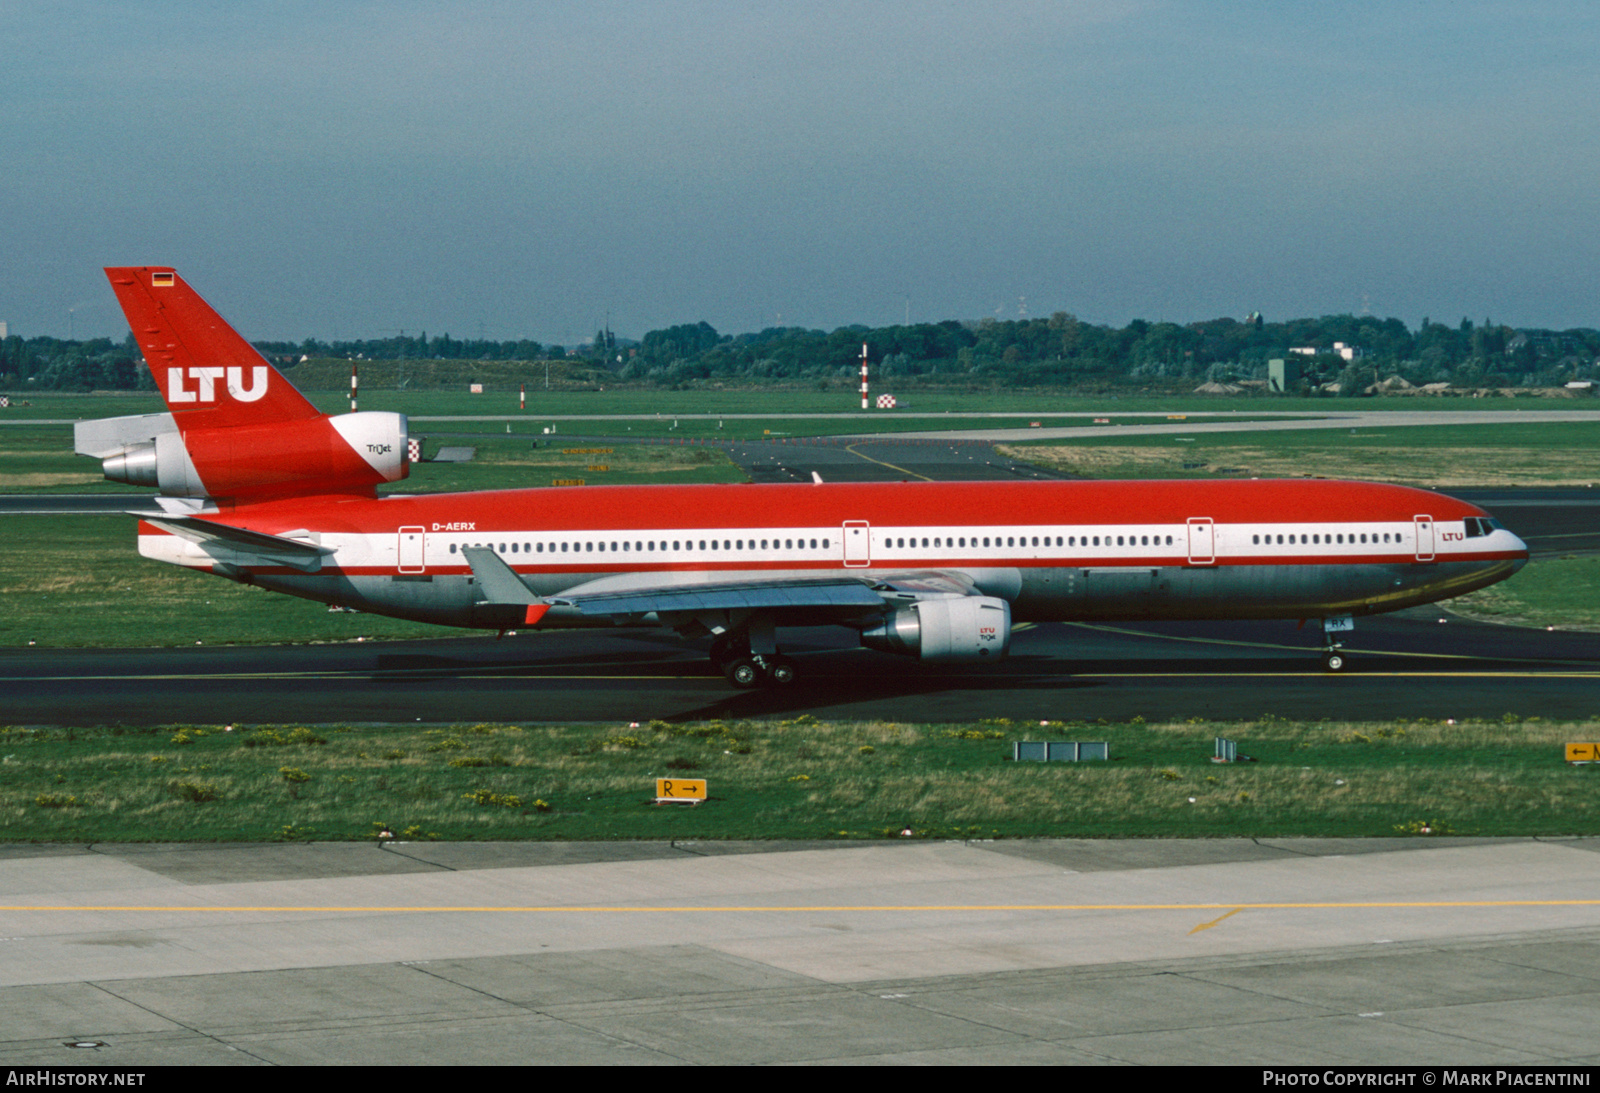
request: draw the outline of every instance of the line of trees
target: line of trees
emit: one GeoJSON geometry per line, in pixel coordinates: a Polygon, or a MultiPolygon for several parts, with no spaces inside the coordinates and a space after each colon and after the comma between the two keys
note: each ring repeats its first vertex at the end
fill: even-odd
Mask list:
{"type": "Polygon", "coordinates": [[[755,334],[720,336],[706,323],[649,332],[620,377],[671,383],[720,378],[853,379],[859,367],[860,346],[866,343],[875,376],[923,383],[975,381],[998,386],[1057,386],[1128,383],[1163,386],[1265,378],[1269,359],[1297,359],[1309,386],[1340,380],[1347,391],[1373,382],[1374,375],[1399,375],[1417,385],[1442,382],[1458,386],[1548,386],[1596,376],[1600,332],[1589,328],[1562,331],[1518,330],[1488,321],[1450,326],[1426,319],[1415,332],[1399,319],[1344,315],[1269,323],[1257,315],[1243,321],[1225,318],[1183,325],[1136,320],[1121,328],[1087,323],[1060,311],[1047,319],[956,321],[872,328],[850,325],[831,332],[773,327],[755,334]],[[1355,348],[1359,355],[1349,361],[1334,352],[1336,343],[1355,348]],[[1290,354],[1296,348],[1317,350],[1316,355],[1290,354]]]}
{"type": "MultiPolygon", "coordinates": [[[[855,324],[828,332],[789,326],[730,336],[701,321],[648,332],[636,346],[605,331],[573,352],[529,340],[497,341],[421,335],[347,341],[257,342],[256,347],[288,371],[305,358],[527,362],[588,358],[621,381],[667,386],[717,381],[853,383],[864,342],[876,377],[910,386],[961,384],[991,386],[1179,386],[1265,378],[1269,359],[1288,358],[1295,347],[1319,350],[1316,356],[1297,355],[1309,387],[1339,379],[1346,392],[1371,384],[1376,376],[1398,375],[1414,384],[1447,383],[1460,387],[1554,386],[1576,379],[1599,379],[1600,331],[1523,329],[1465,319],[1453,326],[1425,320],[1415,332],[1399,319],[1344,315],[1270,323],[1258,316],[1180,324],[1136,320],[1121,328],[1092,324],[1060,311],[1048,318],[914,324],[872,328],[855,324]],[[1337,342],[1360,353],[1348,361],[1331,352],[1337,342]]],[[[40,390],[149,389],[152,385],[131,335],[122,341],[10,337],[0,341],[0,388],[40,390]]]]}
{"type": "Polygon", "coordinates": [[[340,358],[382,360],[530,360],[563,359],[568,355],[561,345],[546,345],[527,339],[500,341],[484,339],[457,339],[447,334],[431,337],[424,331],[413,337],[402,334],[385,338],[331,341],[308,339],[298,343],[290,342],[264,341],[251,343],[260,351],[274,359],[292,363],[302,358],[340,358]]]}
{"type": "Polygon", "coordinates": [[[154,390],[154,383],[130,334],[121,343],[102,338],[79,341],[42,337],[27,339],[11,335],[0,341],[0,385],[13,389],[75,391],[106,390],[154,390]]]}

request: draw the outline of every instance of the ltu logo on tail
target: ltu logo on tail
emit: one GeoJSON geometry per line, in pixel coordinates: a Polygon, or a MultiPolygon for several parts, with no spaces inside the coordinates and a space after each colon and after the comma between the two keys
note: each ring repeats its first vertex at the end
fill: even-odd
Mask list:
{"type": "Polygon", "coordinates": [[[243,387],[243,368],[236,366],[225,367],[211,366],[174,367],[167,370],[167,400],[168,404],[216,402],[216,382],[224,378],[228,395],[239,402],[255,402],[267,394],[269,369],[264,364],[252,367],[251,386],[247,389],[243,387]],[[186,378],[195,381],[195,388],[191,389],[185,385],[186,378]]]}

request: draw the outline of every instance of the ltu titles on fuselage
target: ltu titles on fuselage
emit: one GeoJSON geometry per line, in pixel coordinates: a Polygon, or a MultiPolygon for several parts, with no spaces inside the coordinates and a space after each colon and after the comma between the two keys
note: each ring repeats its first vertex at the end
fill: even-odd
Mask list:
{"type": "Polygon", "coordinates": [[[1392,485],[1321,480],[1095,482],[1091,481],[752,484],[558,488],[380,496],[377,488],[410,475],[408,420],[398,413],[322,414],[168,267],[106,270],[169,412],[77,424],[77,451],[101,460],[107,478],[160,490],[137,527],[143,556],[332,605],[451,626],[493,629],[616,626],[666,626],[689,640],[709,640],[711,663],[736,686],[783,685],[795,680],[801,664],[782,652],[784,629],[828,625],[852,629],[866,648],[927,661],[993,662],[1007,654],[1015,622],[1142,619],[1321,619],[1328,670],[1345,666],[1338,643],[1355,618],[1455,597],[1511,576],[1528,560],[1526,545],[1479,507],[1440,494],[1392,485]]]}

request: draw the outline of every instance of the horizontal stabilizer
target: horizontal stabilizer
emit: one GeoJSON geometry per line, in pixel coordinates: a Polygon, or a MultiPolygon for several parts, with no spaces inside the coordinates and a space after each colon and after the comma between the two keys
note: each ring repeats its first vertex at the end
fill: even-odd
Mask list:
{"type": "Polygon", "coordinates": [[[263,533],[198,518],[134,512],[142,521],[171,534],[206,547],[222,548],[233,556],[223,556],[220,561],[236,564],[251,564],[251,558],[240,558],[236,555],[253,556],[260,561],[255,564],[284,565],[307,570],[319,568],[322,558],[336,553],[331,548],[297,539],[263,533]]]}
{"type": "Polygon", "coordinates": [[[173,416],[169,413],[158,413],[79,421],[74,423],[75,454],[104,459],[117,455],[136,445],[153,443],[157,436],[179,432],[173,416]]]}

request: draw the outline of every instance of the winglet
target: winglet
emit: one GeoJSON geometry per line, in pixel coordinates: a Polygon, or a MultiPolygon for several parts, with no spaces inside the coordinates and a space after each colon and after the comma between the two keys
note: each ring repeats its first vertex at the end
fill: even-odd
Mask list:
{"type": "Polygon", "coordinates": [[[823,480],[819,472],[812,470],[812,479],[814,484],[823,484],[823,480]]]}

